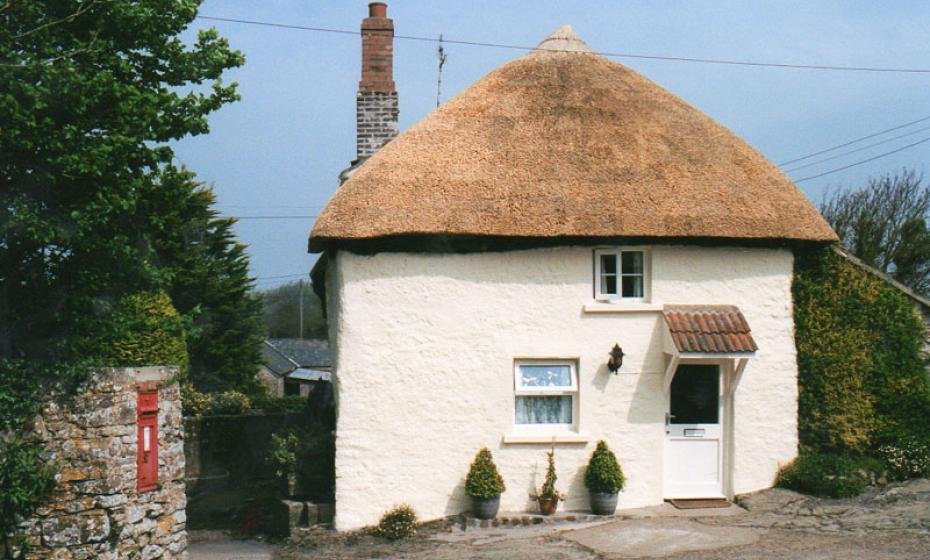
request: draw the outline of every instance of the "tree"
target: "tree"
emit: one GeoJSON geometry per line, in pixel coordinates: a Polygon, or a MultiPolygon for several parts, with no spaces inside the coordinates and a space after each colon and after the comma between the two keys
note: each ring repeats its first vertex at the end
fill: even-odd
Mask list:
{"type": "Polygon", "coordinates": [[[187,48],[178,36],[195,17],[199,0],[95,1],[37,0],[28,2],[6,2],[0,10],[0,148],[0,354],[56,363],[72,361],[93,346],[86,341],[103,338],[115,303],[127,294],[165,286],[167,278],[155,263],[147,201],[159,179],[171,167],[172,151],[165,142],[208,131],[207,114],[236,99],[235,84],[224,86],[219,79],[223,71],[242,64],[244,58],[213,30],[201,31],[193,47],[187,48]],[[211,90],[185,91],[206,81],[213,81],[211,90]]]}
{"type": "Polygon", "coordinates": [[[844,247],[869,265],[889,274],[902,283],[923,294],[930,293],[930,231],[927,226],[930,209],[930,186],[923,183],[923,176],[906,169],[899,174],[887,174],[878,178],[872,178],[865,187],[828,194],[820,205],[821,213],[837,233],[844,247]]]}
{"type": "Polygon", "coordinates": [[[301,282],[292,282],[261,293],[264,304],[264,320],[267,336],[274,338],[327,338],[327,327],[322,308],[322,303],[305,280],[301,288],[301,282]],[[299,333],[300,302],[303,298],[303,333],[299,333]]]}
{"type": "Polygon", "coordinates": [[[252,292],[252,281],[248,272],[249,261],[243,244],[236,241],[232,228],[236,219],[220,217],[214,209],[215,193],[196,182],[192,173],[169,168],[162,173],[159,182],[147,202],[156,264],[166,276],[172,302],[180,313],[192,317],[193,327],[187,336],[189,360],[188,378],[200,391],[222,391],[233,389],[252,394],[261,389],[255,377],[261,363],[261,344],[264,337],[261,299],[252,292]]]}

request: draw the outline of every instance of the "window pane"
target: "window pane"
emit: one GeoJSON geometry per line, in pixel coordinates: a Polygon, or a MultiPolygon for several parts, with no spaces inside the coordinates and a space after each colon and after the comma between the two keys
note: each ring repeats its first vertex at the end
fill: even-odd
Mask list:
{"type": "Polygon", "coordinates": [[[639,298],[644,297],[643,290],[643,276],[624,276],[622,279],[622,286],[623,290],[622,297],[639,298]]]}
{"type": "Polygon", "coordinates": [[[567,365],[519,365],[520,377],[519,381],[521,387],[572,387],[571,368],[567,365]]]}
{"type": "Polygon", "coordinates": [[[613,295],[617,294],[617,277],[614,275],[602,275],[601,282],[600,293],[607,295],[613,295]]]}
{"type": "Polygon", "coordinates": [[[622,252],[622,274],[643,274],[643,253],[639,251],[634,251],[632,252],[622,252]]]}
{"type": "Polygon", "coordinates": [[[719,373],[718,366],[710,365],[680,365],[677,370],[671,385],[670,405],[672,417],[671,422],[675,424],[686,424],[701,423],[714,424],[718,423],[719,398],[719,373]]]}
{"type": "Polygon", "coordinates": [[[617,255],[601,255],[601,274],[615,274],[617,271],[617,255]]]}
{"type": "Polygon", "coordinates": [[[515,420],[517,424],[572,424],[572,397],[567,395],[559,396],[517,396],[515,403],[515,420]]]}

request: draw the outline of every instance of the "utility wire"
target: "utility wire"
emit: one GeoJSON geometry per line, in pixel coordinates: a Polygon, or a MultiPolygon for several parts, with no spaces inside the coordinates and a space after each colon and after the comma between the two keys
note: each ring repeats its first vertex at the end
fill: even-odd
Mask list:
{"type": "Polygon", "coordinates": [[[866,145],[862,147],[840,153],[836,155],[818,160],[790,169],[782,170],[787,173],[791,173],[837,159],[842,158],[851,154],[860,152],[884,144],[923,132],[930,130],[930,126],[917,129],[916,130],[866,145]]]}
{"type": "MultiPolygon", "coordinates": [[[[709,64],[796,69],[893,73],[911,73],[930,74],[930,68],[907,68],[829,65],[821,64],[794,64],[686,57],[653,55],[613,52],[594,52],[594,54],[606,57],[640,59],[709,64]]],[[[361,35],[360,31],[305,26],[282,23],[198,15],[198,19],[308,31],[352,35],[361,35]]],[[[449,44],[497,48],[528,51],[534,51],[536,47],[497,43],[462,40],[452,40],[443,38],[442,43],[449,44]]],[[[394,35],[395,39],[436,43],[440,40],[434,37],[406,35],[394,35]]],[[[552,50],[550,52],[570,52],[552,50]]]]}
{"type": "Polygon", "coordinates": [[[930,141],[930,137],[926,137],[918,141],[867,159],[856,162],[851,164],[814,175],[795,180],[793,182],[798,183],[818,178],[870,162],[886,156],[891,155],[924,143],[930,141]]]}
{"type": "Polygon", "coordinates": [[[897,130],[922,122],[930,120],[930,115],[922,118],[899,125],[886,129],[836,145],[813,153],[777,164],[780,166],[784,166],[820,155],[845,147],[897,130]]]}
{"type": "Polygon", "coordinates": [[[239,220],[261,220],[284,219],[303,219],[316,218],[318,215],[279,215],[277,216],[271,215],[267,216],[222,216],[228,218],[233,218],[239,220]]]}

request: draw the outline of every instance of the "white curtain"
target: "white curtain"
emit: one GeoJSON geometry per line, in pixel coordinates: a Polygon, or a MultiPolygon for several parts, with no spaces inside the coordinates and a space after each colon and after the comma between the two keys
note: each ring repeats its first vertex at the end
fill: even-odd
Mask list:
{"type": "Polygon", "coordinates": [[[557,396],[516,396],[516,424],[572,424],[572,397],[568,395],[559,395],[557,396]]]}

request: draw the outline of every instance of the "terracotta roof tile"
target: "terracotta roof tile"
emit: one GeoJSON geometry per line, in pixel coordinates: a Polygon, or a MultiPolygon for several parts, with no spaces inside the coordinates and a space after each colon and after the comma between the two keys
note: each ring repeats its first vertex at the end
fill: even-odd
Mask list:
{"type": "Polygon", "coordinates": [[[738,307],[730,305],[665,305],[664,316],[673,340],[679,352],[722,353],[736,353],[755,352],[758,348],[752,336],[748,323],[738,307]]]}

